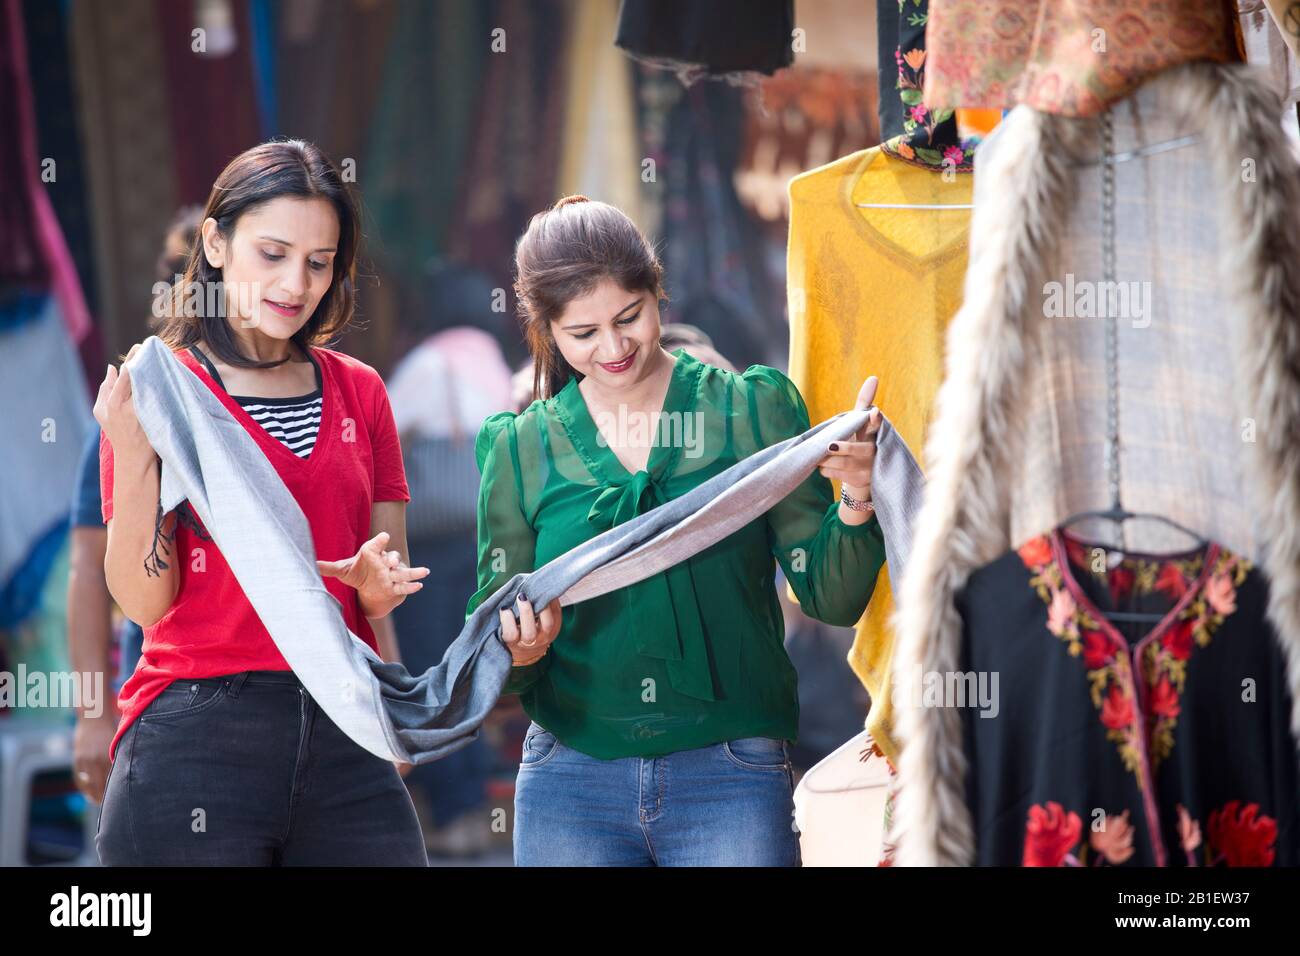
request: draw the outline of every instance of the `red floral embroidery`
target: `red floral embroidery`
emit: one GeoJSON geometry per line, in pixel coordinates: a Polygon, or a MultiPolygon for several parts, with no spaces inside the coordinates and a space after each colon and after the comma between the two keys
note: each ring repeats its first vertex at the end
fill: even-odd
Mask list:
{"type": "Polygon", "coordinates": [[[1275,858],[1274,844],[1277,836],[1277,825],[1274,819],[1266,815],[1260,815],[1258,802],[1243,805],[1234,799],[1210,814],[1208,824],[1208,840],[1212,864],[1225,860],[1228,866],[1271,866],[1275,858]]]}
{"type": "Polygon", "coordinates": [[[1137,579],[1136,571],[1130,567],[1122,565],[1112,570],[1108,577],[1108,582],[1113,603],[1117,606],[1122,605],[1128,598],[1133,589],[1137,579]]]}
{"type": "Polygon", "coordinates": [[[1027,567],[1035,570],[1053,560],[1052,548],[1050,540],[1047,536],[1040,536],[1031,539],[1022,545],[1018,553],[1027,567]]]}
{"type": "Polygon", "coordinates": [[[1185,661],[1190,658],[1193,646],[1192,635],[1192,622],[1189,618],[1173,623],[1162,637],[1161,642],[1165,649],[1177,660],[1185,661]]]}
{"type": "Polygon", "coordinates": [[[1093,832],[1090,836],[1090,844],[1099,855],[1094,865],[1100,865],[1102,859],[1113,865],[1125,862],[1133,856],[1134,827],[1129,823],[1129,809],[1118,815],[1108,814],[1100,831],[1093,832]]]}
{"type": "Polygon", "coordinates": [[[1162,565],[1155,584],[1155,589],[1166,593],[1175,601],[1180,600],[1187,588],[1189,583],[1178,563],[1172,561],[1162,565]]]}
{"type": "Polygon", "coordinates": [[[1162,718],[1173,720],[1179,715],[1180,710],[1179,695],[1167,678],[1162,678],[1151,693],[1150,706],[1152,712],[1162,718]]]}
{"type": "Polygon", "coordinates": [[[1051,536],[1043,535],[1027,540],[1016,551],[1032,574],[1030,583],[1048,606],[1047,629],[1066,644],[1071,657],[1082,657],[1094,704],[1127,769],[1136,774],[1143,787],[1143,736],[1152,770],[1173,751],[1173,730],[1179,717],[1187,664],[1195,647],[1207,647],[1215,631],[1236,608],[1236,591],[1251,568],[1249,562],[1227,551],[1219,550],[1215,565],[1204,577],[1204,557],[1162,561],[1125,557],[1116,567],[1109,567],[1104,549],[1090,548],[1068,535],[1062,538],[1068,561],[1106,583],[1115,601],[1160,592],[1176,602],[1189,598],[1159,638],[1145,645],[1138,674],[1133,674],[1125,648],[1108,634],[1090,606],[1078,602],[1067,586],[1063,569],[1058,566],[1051,536]],[[1134,697],[1139,679],[1149,705],[1145,727],[1139,729],[1134,697]],[[1187,594],[1201,580],[1200,593],[1187,594]]]}
{"type": "Polygon", "coordinates": [[[1082,830],[1082,821],[1076,813],[1065,811],[1061,804],[1049,801],[1046,806],[1036,805],[1030,807],[1027,824],[1023,857],[1023,866],[1052,867],[1063,865],[1071,851],[1079,841],[1082,830]]]}
{"type": "Polygon", "coordinates": [[[1113,730],[1119,730],[1127,728],[1134,718],[1134,714],[1131,702],[1120,686],[1114,685],[1110,690],[1102,707],[1101,717],[1105,726],[1113,730]]]}
{"type": "MultiPolygon", "coordinates": [[[[1079,846],[1083,828],[1080,816],[1054,801],[1029,807],[1022,861],[1024,866],[1080,866],[1086,864],[1086,852],[1090,846],[1095,854],[1091,866],[1118,865],[1129,861],[1135,853],[1136,828],[1130,823],[1128,809],[1118,814],[1106,813],[1101,827],[1090,833],[1085,845],[1079,846]]],[[[1272,866],[1276,856],[1277,825],[1275,819],[1260,813],[1260,805],[1233,800],[1209,815],[1205,857],[1208,865],[1249,866],[1272,866]]],[[[1182,804],[1177,804],[1179,843],[1190,866],[1197,866],[1196,851],[1203,843],[1200,824],[1182,804]]]]}
{"type": "Polygon", "coordinates": [[[1085,666],[1090,670],[1095,670],[1105,667],[1114,655],[1116,650],[1114,643],[1103,633],[1096,631],[1091,631],[1083,634],[1085,666]]]}

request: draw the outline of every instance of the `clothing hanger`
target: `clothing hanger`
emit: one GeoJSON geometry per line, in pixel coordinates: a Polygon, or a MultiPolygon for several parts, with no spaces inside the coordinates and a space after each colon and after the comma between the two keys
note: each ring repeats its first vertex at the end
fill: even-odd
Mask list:
{"type": "MultiPolygon", "coordinates": [[[[1098,519],[1114,523],[1116,543],[1113,550],[1126,551],[1124,523],[1134,519],[1158,522],[1195,540],[1197,549],[1204,550],[1208,544],[1204,537],[1170,518],[1156,514],[1131,512],[1122,505],[1120,493],[1118,371],[1118,351],[1116,318],[1108,308],[1104,317],[1106,340],[1107,423],[1106,466],[1108,487],[1112,504],[1109,509],[1081,512],[1070,516],[1059,526],[1063,530],[1082,521],[1098,519]]],[[[1112,154],[1113,138],[1112,113],[1108,110],[1101,116],[1102,152],[1099,162],[1102,166],[1102,255],[1103,279],[1112,287],[1115,280],[1115,200],[1114,167],[1121,157],[1134,158],[1133,154],[1112,154]]],[[[1167,615],[1115,611],[1104,615],[1112,621],[1154,623],[1161,621],[1167,615]]],[[[1166,150],[1147,146],[1148,154],[1166,150]]]]}
{"type": "MultiPolygon", "coordinates": [[[[1196,143],[1201,139],[1197,133],[1140,147],[1120,153],[1104,152],[1101,158],[1082,160],[1073,164],[1079,167],[1086,167],[1102,164],[1111,165],[1186,147],[1196,143]]],[[[973,204],[905,204],[883,203],[854,203],[859,208],[923,209],[930,210],[955,209],[973,209],[973,204]]]]}
{"type": "Polygon", "coordinates": [[[929,204],[870,203],[854,203],[859,208],[900,209],[918,209],[933,210],[956,209],[974,209],[973,204],[951,204],[947,203],[929,204]]]}

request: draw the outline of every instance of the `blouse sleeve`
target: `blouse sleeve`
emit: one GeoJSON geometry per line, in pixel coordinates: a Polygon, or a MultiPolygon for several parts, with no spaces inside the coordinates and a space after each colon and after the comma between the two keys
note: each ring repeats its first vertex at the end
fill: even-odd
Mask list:
{"type": "MultiPolygon", "coordinates": [[[[501,412],[488,417],[479,431],[476,441],[476,455],[481,477],[477,516],[478,533],[477,588],[466,609],[466,618],[515,574],[535,570],[536,535],[524,512],[515,413],[501,412]]],[[[503,694],[521,693],[536,682],[547,666],[550,657],[544,657],[535,664],[512,669],[503,694]]]]}
{"type": "MultiPolygon", "coordinates": [[[[767,513],[770,545],[805,613],[816,619],[835,626],[853,626],[865,612],[885,557],[883,534],[875,514],[863,525],[847,525],[840,519],[831,481],[816,470],[796,489],[767,513]]],[[[766,366],[753,366],[741,376],[747,384],[754,434],[765,447],[802,433],[810,427],[807,407],[793,382],[780,371],[766,366]]]]}

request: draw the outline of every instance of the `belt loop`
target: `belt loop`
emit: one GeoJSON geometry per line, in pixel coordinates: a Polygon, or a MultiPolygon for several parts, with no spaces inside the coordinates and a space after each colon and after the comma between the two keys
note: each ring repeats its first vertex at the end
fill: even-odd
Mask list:
{"type": "Polygon", "coordinates": [[[236,674],[233,679],[227,682],[229,689],[229,697],[234,698],[238,698],[240,690],[250,675],[248,671],[236,674]]]}

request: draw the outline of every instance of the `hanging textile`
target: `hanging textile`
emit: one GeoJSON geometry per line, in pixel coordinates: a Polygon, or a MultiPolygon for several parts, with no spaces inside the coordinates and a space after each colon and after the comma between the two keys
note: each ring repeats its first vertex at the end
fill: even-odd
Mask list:
{"type": "Polygon", "coordinates": [[[107,353],[114,354],[145,337],[159,244],[177,207],[173,163],[174,131],[169,119],[168,87],[162,61],[162,38],[154,0],[123,0],[113,4],[79,3],[70,7],[71,40],[84,145],[97,280],[97,320],[107,353]],[[136,237],[138,241],[123,242],[125,236],[136,237]]]}
{"type": "Polygon", "coordinates": [[[11,133],[0,153],[0,170],[6,177],[6,198],[0,206],[0,263],[0,279],[38,289],[48,287],[58,301],[58,314],[74,344],[80,343],[90,330],[90,319],[76,270],[42,178],[44,167],[39,156],[31,81],[20,0],[4,0],[0,52],[0,118],[11,133]]]}
{"type": "Polygon", "coordinates": [[[738,197],[733,174],[740,160],[744,91],[722,84],[698,84],[684,91],[668,117],[667,156],[657,169],[657,189],[663,193],[664,217],[658,240],[663,242],[663,259],[671,320],[696,325],[708,334],[720,352],[737,366],[778,363],[785,357],[777,351],[786,331],[779,304],[773,299],[763,234],[738,197]]]}
{"type": "Polygon", "coordinates": [[[615,28],[617,14],[611,3],[577,3],[565,52],[568,61],[566,102],[557,190],[561,195],[585,193],[619,208],[634,221],[639,220],[639,197],[643,190],[641,158],[638,149],[632,63],[609,45],[608,38],[615,28]]]}
{"type": "MultiPolygon", "coordinates": [[[[1105,344],[1098,316],[1117,314],[1120,499],[1129,510],[1172,518],[1261,570],[1268,582],[1267,617],[1273,633],[1258,625],[1246,629],[1257,661],[1269,660],[1268,641],[1278,642],[1289,673],[1290,735],[1300,735],[1300,476],[1300,333],[1294,320],[1300,305],[1300,170],[1277,120],[1279,101],[1248,68],[1200,62],[1165,71],[1110,111],[1116,156],[1159,145],[1162,151],[1114,163],[1117,287],[1099,292],[1100,123],[1017,107],[982,145],[963,306],[948,330],[946,375],[926,444],[927,491],[910,568],[900,587],[894,672],[900,682],[915,674],[960,672],[965,638],[956,597],[982,570],[1076,513],[1110,506],[1104,467],[1107,430],[1105,344]]],[[[899,864],[967,864],[980,854],[962,781],[982,774],[963,745],[958,709],[908,706],[898,710],[901,794],[895,821],[899,864]]],[[[1176,547],[1169,531],[1154,523],[1128,524],[1129,548],[1160,554],[1176,547]]],[[[1213,737],[1199,734],[1183,749],[1217,773],[1213,737]]],[[[1261,798],[1258,786],[1242,784],[1232,826],[1261,798]]],[[[1226,818],[1209,799],[1194,820],[1203,830],[1226,818]]],[[[1232,673],[1222,673],[1219,692],[1233,700],[1242,692],[1232,673]]],[[[1042,809],[1038,829],[1078,808],[1059,801],[1062,811],[1042,809]]],[[[1049,622],[1065,625],[1068,608],[1062,599],[1049,622]]],[[[1092,529],[1075,527],[1090,539],[1106,540],[1092,529]]],[[[1021,719],[1037,720],[1037,712],[1025,705],[1021,719]]]]}
{"type": "MultiPolygon", "coordinates": [[[[0,484],[0,628],[11,626],[33,610],[52,563],[66,537],[68,507],[87,430],[91,424],[90,400],[81,366],[60,313],[59,301],[52,295],[40,297],[37,317],[11,324],[0,320],[0,352],[7,366],[0,378],[0,444],[5,456],[5,479],[0,484]]],[[[37,304],[28,299],[19,305],[28,312],[37,304]]]]}
{"type": "Polygon", "coordinates": [[[1110,104],[1130,94],[1147,79],[1170,67],[1203,59],[1224,63],[1244,60],[1234,0],[1149,0],[1141,4],[1112,3],[1107,0],[1076,0],[1067,4],[1049,0],[931,0],[928,29],[929,52],[925,99],[933,108],[973,107],[1007,109],[1021,103],[1044,112],[1080,117],[1096,115],[1110,104]]]}
{"type": "MultiPolygon", "coordinates": [[[[563,605],[589,600],[655,576],[742,528],[801,485],[825,454],[828,441],[847,439],[867,422],[868,411],[844,412],[802,434],[760,450],[665,504],[588,540],[529,574],[517,574],[477,607],[441,662],[420,676],[410,675],[400,663],[385,663],[345,626],[338,604],[325,589],[315,566],[311,532],[303,513],[249,433],[231,417],[207,385],[182,365],[156,337],[150,337],[129,363],[136,410],[146,434],[162,461],[160,505],[167,512],[186,499],[227,561],[283,656],[324,711],[360,746],[383,758],[423,764],[465,746],[498,698],[512,666],[509,653],[498,639],[499,611],[510,607],[520,593],[541,607],[558,598],[563,605]],[[263,490],[255,497],[238,491],[251,485],[263,490]]],[[[884,421],[878,433],[874,499],[891,560],[908,560],[912,515],[920,498],[919,471],[897,432],[884,421]]]]}
{"type": "MultiPolygon", "coordinates": [[[[946,177],[926,168],[904,163],[873,147],[796,177],[790,184],[791,210],[787,273],[790,326],[790,374],[804,396],[813,421],[851,403],[863,380],[872,373],[881,379],[877,403],[912,448],[922,448],[933,400],[942,377],[944,330],[960,304],[970,210],[859,208],[858,203],[959,206],[971,202],[971,176],[946,177]]],[[[888,756],[895,758],[889,685],[892,651],[890,619],[894,607],[891,586],[898,571],[891,562],[881,574],[865,617],[859,623],[849,662],[871,694],[872,706],[867,726],[888,756]]]]}
{"type": "Polygon", "coordinates": [[[900,48],[899,26],[900,22],[900,8],[889,0],[877,0],[876,9],[877,33],[877,69],[879,78],[878,101],[878,112],[881,140],[903,135],[904,105],[897,88],[898,74],[897,58],[900,48]]]}
{"type": "Polygon", "coordinates": [[[1292,704],[1282,647],[1267,620],[1268,582],[1250,560],[1214,543],[1178,554],[1157,556],[1107,550],[1071,533],[1040,534],[973,574],[954,602],[963,623],[961,674],[973,675],[960,715],[972,760],[966,785],[978,865],[1073,866],[1294,866],[1300,864],[1300,763],[1289,727],[1292,704]],[[1152,613],[1155,624],[1110,623],[1109,611],[1152,613]]]}
{"type": "Polygon", "coordinates": [[[505,28],[508,55],[490,56],[486,62],[465,165],[475,173],[457,191],[454,217],[447,239],[448,257],[485,272],[502,288],[511,287],[511,250],[531,216],[554,201],[560,190],[556,183],[565,125],[555,119],[564,113],[569,90],[566,58],[556,55],[565,45],[574,13],[570,4],[549,0],[503,0],[498,21],[505,28]]]}
{"type": "Polygon", "coordinates": [[[62,4],[23,3],[26,30],[28,67],[31,77],[38,148],[42,162],[47,158],[54,158],[58,189],[49,190],[49,197],[55,211],[92,317],[94,313],[95,270],[91,246],[91,228],[77,107],[73,81],[68,16],[62,4]]]}
{"type": "Polygon", "coordinates": [[[276,51],[277,47],[275,11],[269,0],[249,0],[249,25],[252,47],[251,65],[254,71],[255,94],[258,113],[259,128],[262,140],[270,139],[280,132],[276,51]]]}
{"type": "Polygon", "coordinates": [[[656,67],[674,71],[685,86],[704,78],[725,79],[732,84],[753,83],[793,63],[794,0],[719,0],[703,5],[691,0],[622,0],[618,13],[615,44],[629,56],[656,67]]]}
{"type": "MultiPolygon", "coordinates": [[[[397,7],[364,156],[359,162],[376,243],[371,253],[389,273],[399,278],[420,275],[431,259],[445,250],[457,197],[474,173],[467,165],[472,127],[482,106],[478,94],[480,77],[493,60],[509,56],[492,54],[488,48],[491,8],[468,0],[403,0],[397,7]],[[466,42],[466,36],[482,37],[482,41],[466,42]]],[[[522,43],[524,38],[508,33],[508,43],[522,43]]]]}
{"type": "MultiPolygon", "coordinates": [[[[949,169],[968,173],[972,168],[976,141],[960,139],[954,108],[931,109],[925,102],[922,95],[928,55],[926,37],[930,0],[902,0],[897,11],[898,23],[889,35],[897,38],[897,45],[889,52],[892,69],[881,60],[881,98],[891,95],[896,96],[901,106],[898,124],[901,130],[881,143],[882,150],[898,159],[935,170],[949,169]]],[[[891,3],[882,3],[881,8],[893,9],[891,3]]]]}
{"type": "Polygon", "coordinates": [[[195,6],[159,0],[156,6],[171,128],[181,132],[172,142],[179,204],[206,203],[213,183],[232,158],[262,141],[255,82],[254,45],[247,3],[219,0],[195,6]],[[197,28],[206,31],[196,38],[193,33],[197,28]],[[211,17],[196,16],[206,11],[211,17]]]}
{"type": "Polygon", "coordinates": [[[789,222],[789,181],[794,175],[880,142],[880,136],[870,104],[876,94],[876,78],[873,72],[821,69],[802,66],[797,70],[782,71],[746,95],[744,143],[734,178],[738,195],[757,217],[768,222],[789,222]]]}

